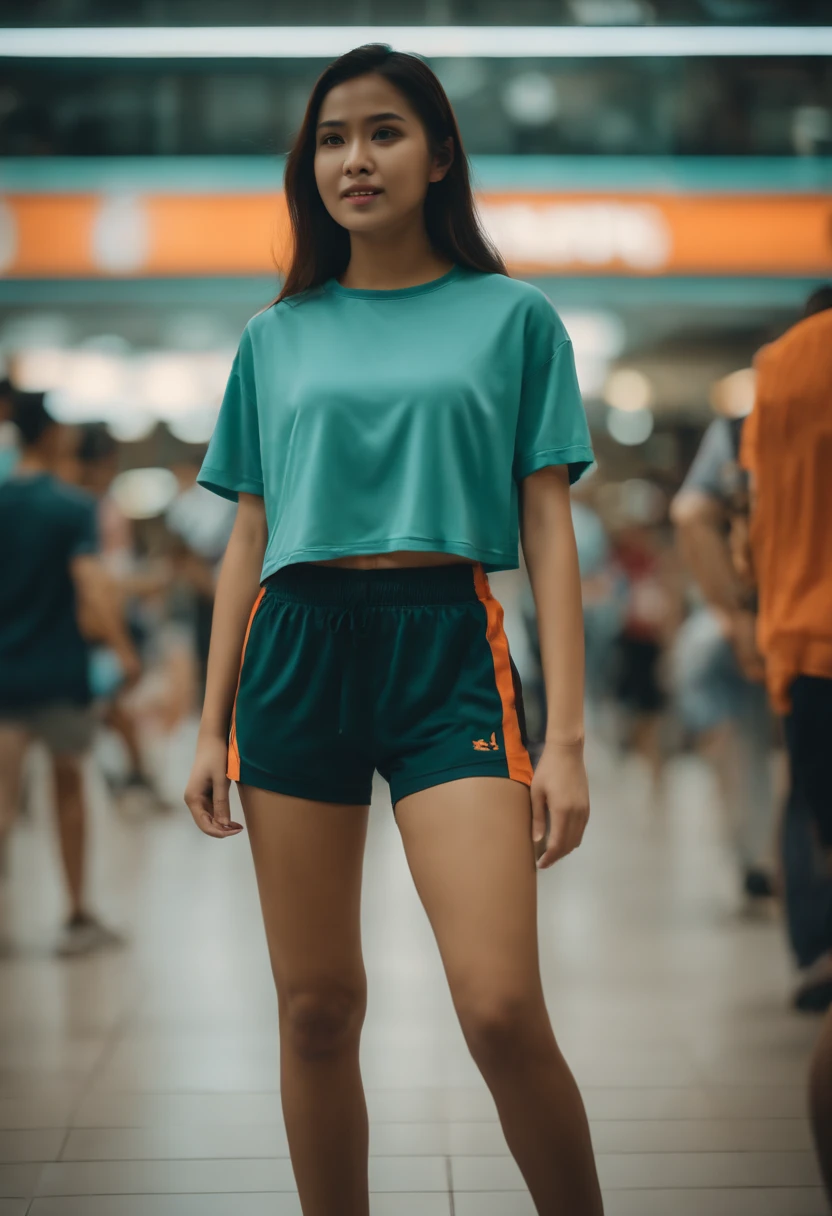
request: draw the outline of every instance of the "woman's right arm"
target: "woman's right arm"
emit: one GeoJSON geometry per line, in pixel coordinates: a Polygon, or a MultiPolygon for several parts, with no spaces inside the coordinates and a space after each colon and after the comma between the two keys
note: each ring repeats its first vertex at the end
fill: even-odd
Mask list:
{"type": "Polygon", "coordinates": [[[185,794],[185,800],[198,827],[207,834],[219,838],[236,835],[243,826],[230,820],[227,768],[228,731],[239,677],[241,655],[251,610],[258,594],[262,564],[267,542],[267,526],[263,498],[240,492],[236,519],[222,564],[215,597],[204,703],[195,759],[185,794]]]}

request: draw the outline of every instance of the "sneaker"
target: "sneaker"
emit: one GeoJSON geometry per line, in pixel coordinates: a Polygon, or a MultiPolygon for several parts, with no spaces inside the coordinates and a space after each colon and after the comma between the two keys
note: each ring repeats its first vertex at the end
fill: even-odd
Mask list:
{"type": "Polygon", "coordinates": [[[773,897],[775,893],[774,884],[771,877],[766,871],[759,868],[750,868],[745,871],[743,882],[743,888],[745,895],[751,899],[768,899],[773,897]]]}
{"type": "Polygon", "coordinates": [[[144,773],[138,770],[134,770],[127,774],[122,783],[121,788],[124,790],[136,790],[150,794],[155,796],[155,790],[152,782],[144,773]]]}
{"type": "Polygon", "coordinates": [[[125,936],[109,928],[90,915],[82,915],[73,918],[65,923],[55,950],[56,955],[63,957],[75,956],[106,948],[122,947],[128,943],[125,936]]]}

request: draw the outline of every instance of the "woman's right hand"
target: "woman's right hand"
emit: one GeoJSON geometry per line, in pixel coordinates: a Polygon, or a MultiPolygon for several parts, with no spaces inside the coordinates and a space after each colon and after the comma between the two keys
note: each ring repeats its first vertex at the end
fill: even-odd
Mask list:
{"type": "Polygon", "coordinates": [[[184,796],[185,801],[197,826],[206,834],[218,838],[233,837],[243,830],[243,825],[230,820],[229,792],[230,784],[227,774],[227,743],[224,737],[213,736],[199,738],[196,755],[184,796]]]}

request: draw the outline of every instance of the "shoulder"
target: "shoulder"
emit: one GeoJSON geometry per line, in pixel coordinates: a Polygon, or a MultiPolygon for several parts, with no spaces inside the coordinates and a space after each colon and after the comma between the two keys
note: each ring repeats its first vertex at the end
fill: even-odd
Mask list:
{"type": "Polygon", "coordinates": [[[315,304],[330,298],[331,293],[327,292],[325,284],[272,303],[255,314],[247,323],[246,331],[255,334],[270,330],[287,322],[291,317],[315,304]]]}
{"type": "Polygon", "coordinates": [[[98,514],[98,500],[86,491],[62,481],[50,475],[39,479],[38,485],[31,490],[37,495],[39,511],[53,519],[57,524],[66,526],[72,529],[84,529],[95,528],[98,514]]]}
{"type": "Polygon", "coordinates": [[[754,358],[754,365],[758,372],[776,368],[784,361],[788,362],[803,357],[812,357],[819,342],[825,349],[832,340],[832,310],[825,311],[800,320],[779,337],[760,348],[754,358]]]}
{"type": "Polygon", "coordinates": [[[60,511],[73,514],[77,518],[85,519],[90,518],[95,519],[98,512],[98,500],[90,493],[80,488],[65,483],[51,477],[49,481],[50,493],[56,508],[60,511]]]}
{"type": "Polygon", "coordinates": [[[474,273],[472,277],[473,285],[483,296],[500,302],[507,310],[519,315],[523,322],[525,335],[533,342],[537,338],[550,344],[552,349],[569,338],[565,325],[549,297],[537,286],[527,281],[496,273],[474,273]]]}
{"type": "Polygon", "coordinates": [[[282,334],[296,331],[297,324],[304,319],[329,297],[324,287],[317,287],[269,305],[257,313],[247,322],[241,338],[240,351],[255,350],[261,342],[271,343],[282,334]]]}
{"type": "Polygon", "coordinates": [[[241,352],[249,349],[264,337],[271,334],[280,323],[282,305],[271,304],[266,308],[255,314],[246,324],[241,336],[240,345],[241,352]]]}

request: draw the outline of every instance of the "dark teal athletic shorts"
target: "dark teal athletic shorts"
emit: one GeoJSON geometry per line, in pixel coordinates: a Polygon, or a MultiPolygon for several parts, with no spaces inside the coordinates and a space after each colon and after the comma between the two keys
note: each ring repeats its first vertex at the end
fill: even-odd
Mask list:
{"type": "Polygon", "coordinates": [[[228,777],[243,784],[318,801],[357,804],[370,803],[374,769],[389,783],[392,802],[425,788],[467,776],[499,776],[532,783],[519,675],[509,653],[501,604],[494,598],[481,564],[459,563],[438,566],[364,570],[302,563],[283,567],[266,580],[254,606],[247,631],[229,741],[228,777]]]}

